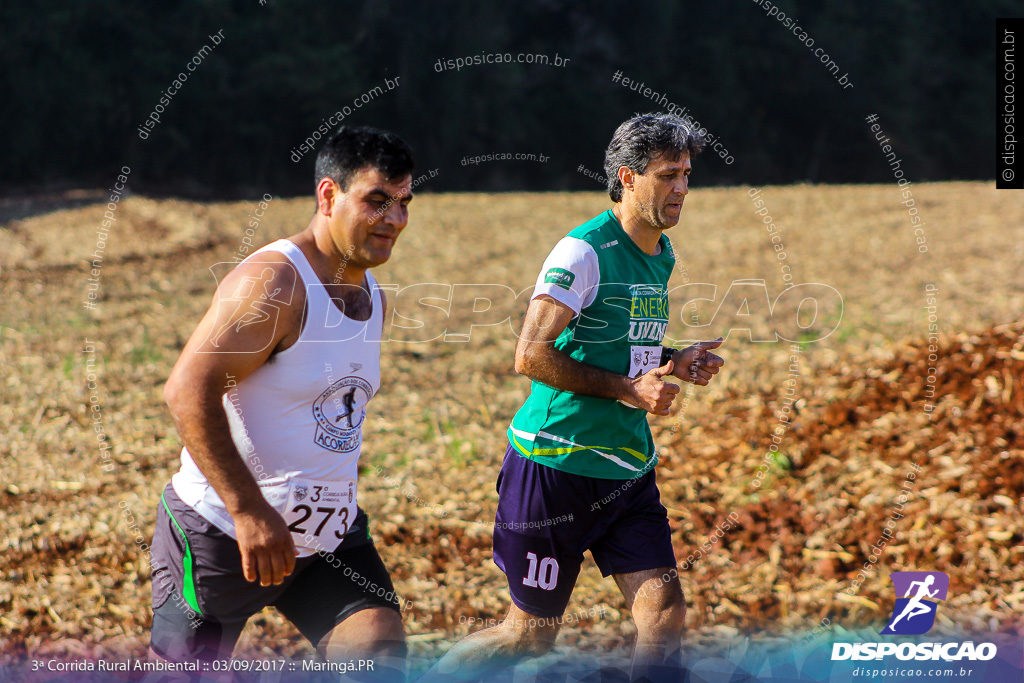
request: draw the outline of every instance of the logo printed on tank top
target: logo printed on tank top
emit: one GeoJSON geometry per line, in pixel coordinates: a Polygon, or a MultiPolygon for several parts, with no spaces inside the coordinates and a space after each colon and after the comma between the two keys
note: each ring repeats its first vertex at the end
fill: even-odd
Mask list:
{"type": "Polygon", "coordinates": [[[663,338],[667,329],[668,319],[668,302],[666,288],[659,285],[651,285],[638,284],[628,286],[631,293],[629,340],[634,341],[660,342],[663,338]]]}
{"type": "Polygon", "coordinates": [[[365,409],[355,406],[365,406],[372,396],[373,390],[369,382],[359,376],[348,376],[330,385],[314,402],[312,408],[317,425],[313,439],[314,443],[328,450],[340,453],[350,452],[358,448],[361,442],[361,425],[365,416],[365,409]]]}

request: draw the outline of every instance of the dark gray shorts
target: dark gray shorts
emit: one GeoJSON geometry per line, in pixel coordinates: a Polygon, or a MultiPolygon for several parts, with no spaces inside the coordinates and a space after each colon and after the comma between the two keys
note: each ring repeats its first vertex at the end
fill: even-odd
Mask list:
{"type": "Polygon", "coordinates": [[[160,502],[152,547],[152,589],[154,616],[150,647],[164,658],[174,661],[228,657],[248,618],[271,604],[287,617],[314,646],[337,625],[356,612],[371,607],[387,607],[400,613],[399,602],[388,574],[369,535],[368,520],[361,508],[345,540],[332,552],[297,558],[295,570],[279,585],[264,586],[244,580],[238,543],[178,498],[171,485],[167,486],[160,502]]]}

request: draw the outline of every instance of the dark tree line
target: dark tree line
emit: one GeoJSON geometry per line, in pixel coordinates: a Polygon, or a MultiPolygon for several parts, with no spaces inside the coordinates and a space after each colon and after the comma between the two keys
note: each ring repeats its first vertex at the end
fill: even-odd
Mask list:
{"type": "Polygon", "coordinates": [[[617,70],[686,107],[722,141],[734,163],[706,153],[698,179],[703,184],[884,181],[892,179],[863,118],[875,112],[913,180],[990,179],[994,172],[994,18],[1015,15],[1013,4],[1002,0],[864,3],[781,0],[777,3],[838,66],[854,87],[844,89],[800,38],[753,0],[632,2],[551,0],[517,2],[268,0],[135,2],[68,1],[0,4],[0,77],[5,95],[1,100],[0,184],[6,194],[45,188],[106,187],[122,165],[130,165],[132,190],[201,198],[309,192],[314,154],[293,163],[290,154],[328,117],[389,78],[401,84],[347,115],[344,122],[393,128],[414,144],[422,167],[441,170],[422,190],[544,190],[600,188],[576,168],[601,171],[603,149],[616,125],[632,113],[659,109],[657,104],[611,80],[617,70]],[[147,139],[136,132],[188,61],[222,28],[224,37],[170,100],[147,139]],[[438,61],[487,54],[543,54],[571,60],[565,66],[495,63],[437,71],[438,61]],[[546,154],[548,162],[498,161],[463,166],[463,157],[505,152],[546,154]]]}

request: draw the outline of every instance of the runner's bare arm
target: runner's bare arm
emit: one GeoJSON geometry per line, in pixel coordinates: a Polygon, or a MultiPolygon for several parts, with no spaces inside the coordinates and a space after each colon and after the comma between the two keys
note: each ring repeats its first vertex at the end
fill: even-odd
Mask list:
{"type": "Polygon", "coordinates": [[[298,334],[304,295],[293,267],[276,254],[265,254],[236,267],[218,287],[211,306],[185,346],[164,388],[164,395],[179,434],[196,463],[225,504],[235,523],[247,580],[255,580],[257,571],[262,584],[279,583],[294,567],[295,547],[282,517],[266,501],[231,438],[222,399],[231,382],[238,383],[258,369],[283,342],[294,341],[298,334]]]}
{"type": "Polygon", "coordinates": [[[516,348],[515,361],[516,372],[560,390],[585,395],[619,400],[654,414],[667,415],[679,387],[662,379],[673,371],[672,361],[635,379],[581,362],[554,348],[554,342],[576,315],[571,308],[547,295],[542,295],[530,302],[516,348]]]}

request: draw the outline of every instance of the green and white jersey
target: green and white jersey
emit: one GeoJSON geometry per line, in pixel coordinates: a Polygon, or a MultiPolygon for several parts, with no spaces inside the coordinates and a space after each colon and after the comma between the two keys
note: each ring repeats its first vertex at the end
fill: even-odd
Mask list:
{"type": "MultiPolygon", "coordinates": [[[[532,298],[547,294],[578,313],[555,342],[555,348],[586,364],[633,377],[660,366],[661,344],[668,324],[668,281],[676,260],[667,236],[660,236],[660,253],[649,256],[627,235],[610,209],[573,230],[554,247],[543,266],[532,298]]],[[[570,473],[603,479],[630,479],[652,471],[657,458],[646,412],[616,400],[565,392],[534,380],[529,398],[515,415],[507,433],[510,442],[520,454],[539,463],[570,473]]]]}

